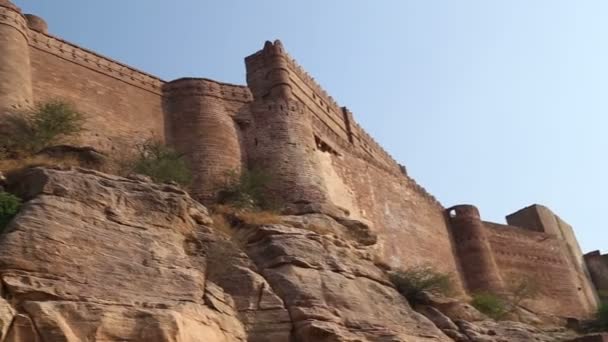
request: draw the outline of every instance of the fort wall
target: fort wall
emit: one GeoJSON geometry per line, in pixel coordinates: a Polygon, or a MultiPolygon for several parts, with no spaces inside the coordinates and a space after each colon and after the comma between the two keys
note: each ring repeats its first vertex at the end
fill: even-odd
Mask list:
{"type": "Polygon", "coordinates": [[[488,234],[481,220],[479,212],[477,208],[471,205],[460,205],[448,209],[448,214],[454,238],[458,259],[462,269],[463,278],[465,279],[467,290],[472,293],[485,291],[498,294],[504,293],[505,289],[504,282],[498,269],[490,243],[488,234]]]}
{"type": "Polygon", "coordinates": [[[225,184],[227,175],[232,172],[239,173],[244,159],[239,129],[235,119],[240,112],[249,112],[249,104],[251,96],[247,88],[203,79],[184,78],[168,83],[164,86],[167,142],[188,158],[193,176],[192,189],[193,195],[200,200],[207,202],[212,201],[217,193],[225,184]]]}
{"type": "Polygon", "coordinates": [[[599,297],[604,301],[608,300],[608,254],[603,255],[598,251],[594,251],[584,255],[585,261],[590,273],[590,275],[597,290],[599,297]]]}
{"type": "Polygon", "coordinates": [[[107,152],[120,150],[128,146],[133,146],[145,139],[154,136],[164,140],[164,115],[162,107],[162,81],[144,73],[61,40],[37,31],[30,30],[31,75],[35,102],[43,102],[54,99],[61,99],[72,103],[88,117],[81,143],[93,146],[107,152]]]}
{"type": "Polygon", "coordinates": [[[569,317],[575,317],[582,316],[592,311],[591,307],[582,290],[581,285],[576,275],[576,271],[569,256],[566,252],[567,248],[565,241],[555,236],[540,232],[531,231],[516,227],[485,222],[486,233],[499,271],[507,289],[511,290],[519,281],[529,281],[538,286],[540,293],[533,300],[528,302],[527,305],[537,311],[569,317]]]}
{"type": "Polygon", "coordinates": [[[590,309],[596,306],[599,299],[593,286],[593,282],[581,250],[576,238],[572,227],[549,209],[543,205],[534,204],[507,216],[506,218],[508,223],[513,226],[517,226],[529,230],[541,232],[554,236],[563,241],[564,247],[564,251],[568,257],[572,267],[575,271],[575,282],[580,289],[579,294],[583,297],[581,302],[586,303],[585,309],[590,309]]]}
{"type": "MultiPolygon", "coordinates": [[[[201,78],[184,78],[168,82],[50,35],[45,21],[33,15],[24,16],[6,0],[0,0],[0,111],[20,110],[53,99],[67,100],[87,115],[86,131],[81,138],[80,144],[117,154],[134,147],[140,142],[152,136],[159,138],[186,156],[194,175],[191,191],[196,198],[210,203],[223,186],[227,173],[256,168],[267,170],[272,179],[267,191],[290,213],[322,212],[336,217],[356,219],[368,224],[378,234],[380,251],[386,261],[396,269],[426,264],[455,276],[457,290],[504,292],[513,278],[527,276],[538,278],[543,291],[541,297],[532,303],[535,308],[554,314],[580,316],[590,313],[597,303],[587,268],[571,227],[544,207],[532,206],[508,217],[509,226],[483,222],[476,208],[469,205],[452,207],[449,211],[405,172],[405,166],[400,165],[356,123],[354,116],[346,107],[341,107],[289,56],[280,42],[267,42],[262,50],[246,58],[247,86],[234,85],[201,78]]],[[[608,274],[596,257],[589,257],[593,265],[591,275],[608,274]]]]}
{"type": "Polygon", "coordinates": [[[256,131],[262,132],[264,127],[273,127],[263,118],[272,118],[276,126],[267,134],[263,134],[274,148],[273,153],[264,153],[266,159],[276,158],[268,170],[295,167],[286,179],[287,191],[280,192],[292,195],[292,189],[297,188],[300,202],[329,202],[348,216],[370,223],[379,235],[385,259],[393,266],[405,268],[413,265],[427,264],[454,275],[459,286],[459,272],[442,206],[414,181],[402,172],[402,168],[356,124],[351,113],[345,108],[339,106],[285,51],[281,42],[267,42],[262,50],[246,58],[248,84],[257,102],[262,104],[269,99],[284,99],[301,107],[300,113],[283,114],[275,109],[270,113],[255,116],[256,131]],[[283,120],[302,123],[297,133],[281,134],[287,130],[276,123],[283,120]],[[293,148],[299,149],[298,156],[293,153],[288,157],[285,153],[293,148]],[[277,156],[284,156],[286,160],[276,160],[277,156]]]}

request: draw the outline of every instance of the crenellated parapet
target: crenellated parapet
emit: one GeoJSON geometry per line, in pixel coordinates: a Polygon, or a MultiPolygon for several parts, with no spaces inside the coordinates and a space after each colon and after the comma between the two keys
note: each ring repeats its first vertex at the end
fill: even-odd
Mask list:
{"type": "MultiPolygon", "coordinates": [[[[314,131],[319,136],[335,145],[336,149],[350,154],[359,158],[397,178],[403,178],[404,174],[400,164],[395,161],[389,153],[355,121],[353,113],[347,107],[342,107],[289,55],[280,41],[266,42],[263,49],[246,58],[248,84],[255,99],[263,99],[280,97],[297,99],[309,110],[314,131]]],[[[414,191],[418,192],[436,206],[442,209],[441,205],[432,195],[413,180],[406,176],[407,182],[414,191]]]]}
{"type": "Polygon", "coordinates": [[[200,96],[209,96],[231,101],[247,103],[252,101],[253,97],[249,89],[245,86],[230,84],[203,78],[182,78],[177,80],[167,83],[163,89],[166,96],[177,97],[200,96]]]}
{"type": "Polygon", "coordinates": [[[29,30],[30,42],[32,47],[51,54],[82,66],[112,77],[142,89],[158,94],[162,93],[161,89],[164,83],[161,79],[116,61],[63,40],[39,31],[29,30]]]}

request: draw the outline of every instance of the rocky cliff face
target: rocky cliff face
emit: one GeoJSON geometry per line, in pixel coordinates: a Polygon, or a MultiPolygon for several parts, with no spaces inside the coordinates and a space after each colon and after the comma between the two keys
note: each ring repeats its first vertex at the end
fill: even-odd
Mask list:
{"type": "Polygon", "coordinates": [[[0,278],[2,282],[0,305],[0,341],[207,341],[454,341],[556,341],[570,336],[561,329],[552,334],[520,324],[470,323],[447,311],[447,316],[432,307],[424,309],[425,316],[412,309],[388,280],[387,274],[373,263],[374,239],[365,226],[353,221],[338,221],[322,215],[284,216],[281,224],[242,227],[228,235],[215,229],[207,209],[177,187],[150,183],[143,180],[121,178],[87,170],[57,170],[34,168],[10,181],[9,188],[27,201],[20,213],[0,236],[0,278]]]}

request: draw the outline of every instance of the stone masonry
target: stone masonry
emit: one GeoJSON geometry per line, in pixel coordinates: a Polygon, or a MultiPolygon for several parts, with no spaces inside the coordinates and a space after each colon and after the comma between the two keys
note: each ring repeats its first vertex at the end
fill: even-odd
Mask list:
{"type": "Polygon", "coordinates": [[[86,132],[80,137],[81,144],[109,153],[120,153],[151,137],[157,137],[186,156],[194,173],[192,194],[203,203],[212,202],[224,183],[226,174],[255,168],[267,171],[273,178],[268,190],[285,209],[294,213],[321,212],[337,217],[358,220],[370,225],[378,236],[381,256],[395,269],[427,264],[453,275],[462,294],[484,291],[504,291],[513,277],[528,275],[538,280],[542,286],[542,296],[532,304],[536,310],[567,317],[585,317],[597,308],[597,295],[572,228],[543,206],[532,206],[508,217],[509,226],[482,221],[474,206],[457,206],[447,210],[431,195],[407,175],[405,167],[399,164],[357,124],[351,111],[338,105],[287,53],[281,42],[267,42],[261,50],[246,58],[247,85],[233,85],[203,78],[183,78],[168,82],[50,35],[45,20],[34,15],[24,14],[8,0],[0,0],[0,116],[52,99],[68,101],[87,114],[86,132]]]}

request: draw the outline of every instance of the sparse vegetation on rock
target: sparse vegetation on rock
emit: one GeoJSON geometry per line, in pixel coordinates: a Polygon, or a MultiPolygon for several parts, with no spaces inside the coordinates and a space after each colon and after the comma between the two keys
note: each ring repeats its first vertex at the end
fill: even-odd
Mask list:
{"type": "Polygon", "coordinates": [[[4,229],[6,226],[18,212],[21,205],[21,199],[9,193],[5,192],[0,192],[0,231],[4,229]]]}
{"type": "Polygon", "coordinates": [[[595,319],[591,322],[590,331],[608,331],[608,303],[602,302],[598,307],[595,315],[595,319]]]}
{"type": "Polygon", "coordinates": [[[264,193],[264,189],[273,178],[266,172],[258,169],[242,170],[240,173],[235,170],[229,171],[226,175],[225,187],[218,193],[218,203],[225,204],[240,208],[252,209],[257,210],[274,208],[274,204],[264,193]]]}
{"type": "Polygon", "coordinates": [[[500,320],[504,318],[509,311],[507,302],[504,297],[496,294],[485,292],[473,294],[471,303],[475,308],[489,317],[495,320],[500,320]]]}
{"type": "Polygon", "coordinates": [[[18,158],[29,157],[45,148],[55,145],[78,134],[82,131],[85,118],[83,114],[66,102],[56,100],[37,105],[33,110],[16,113],[7,117],[6,121],[3,125],[0,137],[0,156],[7,158],[18,158]]]}
{"type": "Polygon", "coordinates": [[[183,156],[157,139],[148,139],[137,147],[138,151],[137,157],[133,160],[127,163],[127,168],[133,172],[145,175],[150,177],[156,182],[175,182],[181,185],[188,185],[191,180],[191,172],[183,156]]]}
{"type": "Polygon", "coordinates": [[[412,305],[418,304],[424,301],[424,292],[436,295],[449,295],[453,289],[453,284],[452,277],[448,274],[443,273],[436,270],[430,266],[418,266],[409,268],[405,270],[398,271],[391,273],[391,280],[397,289],[408,301],[412,305]]]}
{"type": "Polygon", "coordinates": [[[493,319],[498,320],[507,319],[509,315],[513,314],[516,320],[518,310],[524,301],[536,298],[540,292],[540,288],[538,284],[535,280],[528,277],[515,277],[509,280],[505,293],[501,294],[486,292],[482,292],[474,294],[471,304],[481,312],[493,319]]]}

